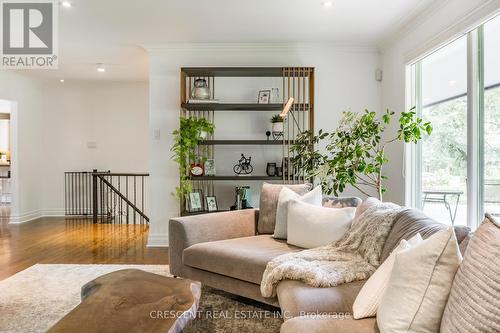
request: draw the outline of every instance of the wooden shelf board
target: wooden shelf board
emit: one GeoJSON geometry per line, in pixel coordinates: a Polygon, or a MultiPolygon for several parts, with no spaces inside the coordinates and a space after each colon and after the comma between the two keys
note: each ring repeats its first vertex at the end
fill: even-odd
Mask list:
{"type": "MultiPolygon", "coordinates": [[[[283,140],[205,140],[201,142],[200,141],[200,145],[271,145],[280,146],[284,144],[283,140]]],[[[285,141],[285,144],[292,144],[295,142],[293,141],[285,141]]]]}
{"type": "Polygon", "coordinates": [[[182,103],[181,106],[183,109],[191,111],[207,110],[222,111],[280,111],[283,109],[283,105],[280,103],[271,104],[243,103],[182,103]]]}
{"type": "Polygon", "coordinates": [[[239,176],[234,175],[230,176],[191,176],[190,179],[194,181],[205,181],[209,180],[214,181],[229,181],[233,180],[242,181],[261,181],[265,180],[270,181],[281,181],[284,179],[281,177],[272,177],[265,175],[267,176],[239,176]]]}
{"type": "Polygon", "coordinates": [[[192,67],[190,68],[181,68],[182,72],[191,77],[283,77],[283,72],[281,67],[192,67]]]}

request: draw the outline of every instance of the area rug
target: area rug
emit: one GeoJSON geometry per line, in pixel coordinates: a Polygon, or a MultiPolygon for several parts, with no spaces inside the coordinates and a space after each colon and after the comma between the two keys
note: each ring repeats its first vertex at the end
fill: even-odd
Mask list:
{"type": "MultiPolygon", "coordinates": [[[[81,286],[101,275],[122,269],[135,268],[169,277],[168,266],[164,265],[73,265],[63,264],[59,265],[37,264],[0,282],[0,332],[44,332],[71,310],[80,303],[80,290],[81,286]]],[[[199,310],[197,318],[189,324],[183,333],[216,332],[254,332],[265,333],[278,332],[282,322],[278,309],[207,287],[203,287],[199,310]]]]}

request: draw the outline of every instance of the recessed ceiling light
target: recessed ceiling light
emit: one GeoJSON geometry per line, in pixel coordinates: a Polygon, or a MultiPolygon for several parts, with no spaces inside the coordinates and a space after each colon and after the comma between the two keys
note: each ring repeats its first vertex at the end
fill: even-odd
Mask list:
{"type": "Polygon", "coordinates": [[[451,85],[454,85],[458,82],[455,80],[451,80],[447,82],[451,85]]]}
{"type": "Polygon", "coordinates": [[[64,83],[66,81],[64,79],[60,79],[59,81],[60,83],[64,83]]]}
{"type": "Polygon", "coordinates": [[[322,5],[325,7],[330,7],[334,4],[333,3],[332,1],[324,1],[323,3],[322,1],[322,5]]]}
{"type": "Polygon", "coordinates": [[[61,5],[66,8],[71,8],[72,6],[71,2],[67,1],[63,1],[62,0],[61,5]]]}
{"type": "Polygon", "coordinates": [[[101,73],[104,73],[106,70],[105,66],[103,65],[105,64],[100,63],[102,64],[96,64],[96,70],[101,73]]]}

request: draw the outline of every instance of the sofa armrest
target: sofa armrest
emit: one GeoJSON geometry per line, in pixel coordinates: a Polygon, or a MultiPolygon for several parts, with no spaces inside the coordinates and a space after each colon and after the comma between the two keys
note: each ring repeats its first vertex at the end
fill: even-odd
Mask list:
{"type": "Polygon", "coordinates": [[[183,267],[182,256],[184,249],[192,245],[199,243],[228,239],[253,236],[256,234],[256,226],[258,215],[258,209],[248,209],[235,211],[206,214],[174,218],[169,221],[169,260],[171,274],[178,276],[182,276],[183,267]]]}

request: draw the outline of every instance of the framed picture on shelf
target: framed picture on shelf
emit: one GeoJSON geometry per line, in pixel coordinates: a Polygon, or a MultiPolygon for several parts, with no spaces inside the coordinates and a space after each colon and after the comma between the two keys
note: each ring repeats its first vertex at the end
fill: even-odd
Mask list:
{"type": "Polygon", "coordinates": [[[207,196],[206,199],[206,203],[207,211],[210,212],[218,211],[218,207],[216,197],[214,196],[207,196]]]}
{"type": "Polygon", "coordinates": [[[270,99],[271,91],[269,90],[260,90],[258,94],[258,104],[268,104],[270,103],[270,99]]]}
{"type": "Polygon", "coordinates": [[[197,212],[202,211],[204,210],[203,203],[203,197],[202,190],[193,190],[193,192],[189,193],[188,202],[188,211],[191,212],[197,212]]]}
{"type": "Polygon", "coordinates": [[[204,164],[204,174],[207,176],[215,176],[216,174],[215,164],[215,160],[213,159],[207,159],[204,164]]]}

